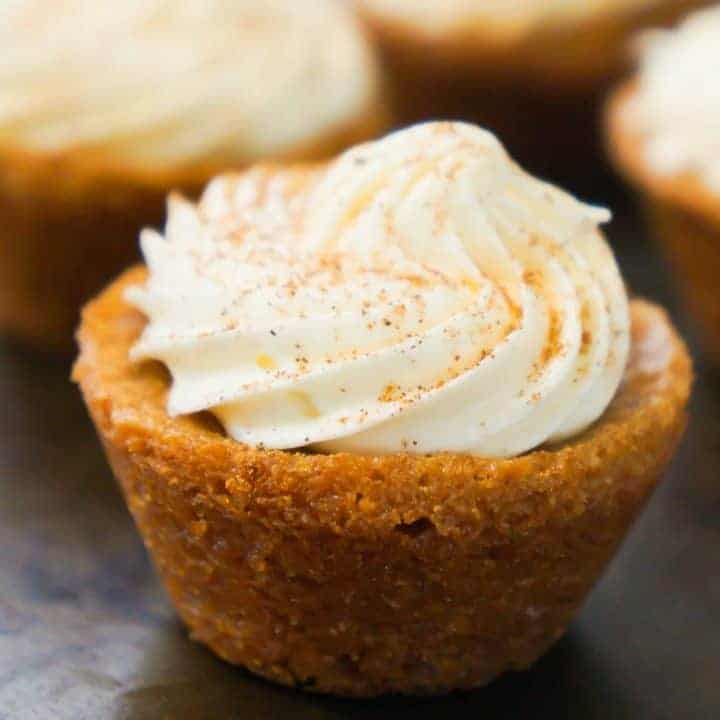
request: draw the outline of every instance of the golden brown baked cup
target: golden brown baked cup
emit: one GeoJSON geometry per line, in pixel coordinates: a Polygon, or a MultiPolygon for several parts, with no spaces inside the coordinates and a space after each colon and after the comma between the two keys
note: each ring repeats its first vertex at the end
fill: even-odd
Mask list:
{"type": "Polygon", "coordinates": [[[697,323],[703,339],[706,352],[714,364],[720,365],[720,197],[708,190],[698,178],[690,174],[662,176],[649,167],[643,156],[643,138],[629,125],[625,109],[634,91],[633,83],[626,83],[611,97],[607,112],[607,134],[609,150],[615,165],[641,196],[650,222],[661,244],[684,303],[697,323]]]}
{"type": "Polygon", "coordinates": [[[669,25],[685,13],[710,3],[706,0],[662,0],[652,3],[628,2],[626,8],[601,11],[586,20],[563,24],[547,23],[523,35],[501,36],[490,27],[474,25],[445,35],[430,35],[369,8],[363,0],[356,0],[364,17],[377,38],[395,87],[395,104],[403,122],[407,123],[429,118],[468,119],[485,126],[502,137],[512,156],[538,171],[557,175],[567,168],[588,173],[601,158],[597,116],[604,93],[626,65],[628,40],[641,28],[669,25]]]}
{"type": "Polygon", "coordinates": [[[624,383],[609,409],[590,430],[566,443],[504,461],[452,454],[371,456],[259,450],[228,439],[209,414],[172,418],[165,411],[168,375],[160,363],[131,364],[127,353],[146,323],[144,317],[123,300],[124,289],[145,279],[144,268],[128,271],[85,309],[79,335],[80,353],[74,373],[130,509],[173,602],[194,637],[225,659],[275,681],[321,692],[368,696],[389,692],[432,693],[483,685],[505,670],[527,668],[562,635],[668,463],[685,426],[685,408],[691,384],[691,363],[684,346],[663,311],[643,301],[632,302],[632,352],[624,383]]]}
{"type": "MultiPolygon", "coordinates": [[[[113,277],[137,259],[137,233],[141,227],[161,224],[165,213],[165,200],[169,190],[176,189],[190,196],[196,195],[206,182],[227,167],[216,160],[206,165],[155,173],[111,164],[82,151],[53,154],[33,153],[0,145],[0,330],[44,349],[71,349],[80,306],[113,277]]],[[[297,148],[292,154],[281,159],[288,162],[326,159],[348,146],[372,137],[388,127],[388,109],[378,103],[361,118],[332,134],[297,148]]]]}

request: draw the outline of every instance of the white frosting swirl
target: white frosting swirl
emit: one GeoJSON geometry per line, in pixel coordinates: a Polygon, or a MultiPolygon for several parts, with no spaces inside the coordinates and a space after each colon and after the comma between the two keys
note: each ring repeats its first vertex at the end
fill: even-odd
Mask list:
{"type": "Polygon", "coordinates": [[[246,161],[295,151],[359,120],[377,99],[378,82],[375,58],[351,11],[335,0],[126,0],[115,2],[83,0],[4,0],[0,5],[0,143],[34,150],[53,151],[81,148],[129,162],[154,166],[184,164],[216,158],[232,161],[246,161]]]}
{"type": "Polygon", "coordinates": [[[720,193],[720,5],[692,15],[675,30],[647,33],[643,38],[636,90],[626,108],[627,118],[644,136],[644,156],[650,167],[661,176],[687,172],[696,174],[711,191],[720,193]]]}
{"type": "Polygon", "coordinates": [[[481,0],[442,0],[356,0],[375,16],[412,27],[432,37],[449,33],[467,32],[469,28],[476,27],[479,33],[486,33],[488,29],[495,33],[501,33],[507,36],[521,36],[546,25],[561,27],[614,13],[640,9],[659,4],[660,0],[481,0]]]}
{"type": "Polygon", "coordinates": [[[471,125],[438,122],[411,128],[348,151],[323,171],[254,170],[241,176],[214,180],[197,207],[176,198],[171,202],[165,235],[145,230],[141,244],[150,272],[145,288],[133,288],[127,296],[150,320],[132,356],[156,358],[167,364],[174,378],[167,406],[171,415],[211,409],[234,439],[275,449],[308,446],[318,450],[377,453],[454,451],[490,456],[511,456],[581,432],[604,411],[620,383],[629,350],[628,299],[611,251],[597,227],[610,213],[583,205],[561,190],[528,176],[513,163],[493,135],[471,125]]]}

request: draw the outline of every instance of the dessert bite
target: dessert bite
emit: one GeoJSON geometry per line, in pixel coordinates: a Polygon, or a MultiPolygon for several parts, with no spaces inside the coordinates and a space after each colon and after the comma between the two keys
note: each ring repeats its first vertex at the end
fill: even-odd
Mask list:
{"type": "Polygon", "coordinates": [[[661,308],[627,297],[616,263],[599,227],[610,215],[522,172],[491,134],[469,124],[435,123],[411,128],[348,151],[327,165],[310,168],[266,166],[212,181],[198,204],[172,198],[165,232],[146,231],[141,240],[146,263],[123,275],[84,310],[75,375],[127,502],[170,596],[193,635],[223,657],[269,679],[319,692],[366,696],[390,692],[435,693],[483,685],[506,670],[527,668],[561,636],[662,474],[683,432],[692,371],[684,345],[661,308]]]}
{"type": "Polygon", "coordinates": [[[482,0],[354,0],[378,42],[395,89],[397,111],[404,123],[440,118],[477,121],[502,137],[511,154],[537,173],[579,186],[601,175],[603,164],[597,115],[606,91],[629,64],[628,42],[635,32],[645,28],[671,24],[688,11],[708,4],[708,0],[482,0]]]}
{"type": "Polygon", "coordinates": [[[80,305],[114,275],[137,259],[136,234],[142,226],[161,223],[166,193],[175,188],[193,196],[220,170],[246,167],[261,159],[313,161],[330,157],[347,146],[372,137],[387,126],[387,112],[376,55],[352,10],[334,0],[242,0],[197,0],[173,3],[156,0],[124,0],[120,2],[22,0],[4,6],[0,26],[0,191],[0,329],[44,347],[70,347],[80,305]]]}
{"type": "Polygon", "coordinates": [[[720,64],[720,8],[715,7],[691,16],[673,30],[658,30],[638,38],[638,68],[635,74],[614,93],[608,105],[607,132],[609,148],[616,166],[641,196],[653,228],[661,243],[683,299],[701,330],[706,353],[716,363],[720,363],[720,291],[716,283],[720,270],[720,77],[715,70],[720,64]]]}

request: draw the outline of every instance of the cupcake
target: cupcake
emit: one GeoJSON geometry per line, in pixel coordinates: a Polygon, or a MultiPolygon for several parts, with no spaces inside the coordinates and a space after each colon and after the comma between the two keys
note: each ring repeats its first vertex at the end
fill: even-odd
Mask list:
{"type": "Polygon", "coordinates": [[[320,692],[365,696],[387,693],[434,693],[483,685],[505,670],[527,668],[562,635],[666,466],[684,429],[692,367],[684,346],[662,309],[641,300],[629,302],[614,258],[598,227],[610,215],[522,172],[491,134],[469,124],[424,124],[351,149],[328,165],[305,169],[265,166],[212,181],[197,205],[172,197],[165,232],[144,231],[141,242],[146,264],[127,271],[83,311],[75,375],[125,498],[171,598],[193,636],[227,660],[274,681],[320,692]]]}
{"type": "Polygon", "coordinates": [[[587,174],[597,167],[600,153],[595,148],[596,105],[605,87],[624,65],[626,38],[639,27],[672,21],[687,9],[708,3],[701,0],[496,0],[480,2],[473,0],[355,0],[379,40],[395,83],[398,108],[406,121],[436,117],[472,118],[501,133],[511,150],[536,169],[552,174],[587,174]]]}
{"type": "Polygon", "coordinates": [[[612,96],[607,112],[609,149],[617,167],[641,195],[656,233],[660,239],[682,296],[702,332],[707,353],[715,363],[720,364],[720,170],[720,75],[714,70],[720,67],[720,10],[719,6],[693,15],[673,31],[658,31],[646,35],[640,46],[639,68],[634,78],[622,85],[612,96]]]}
{"type": "Polygon", "coordinates": [[[70,345],[80,303],[135,259],[135,238],[140,227],[161,222],[167,190],[175,187],[193,195],[221,168],[244,168],[261,158],[310,161],[329,157],[346,146],[371,137],[386,123],[375,55],[354,15],[340,3],[329,0],[198,0],[170,3],[159,0],[124,0],[120,2],[21,0],[3,8],[0,26],[0,239],[0,328],[44,347],[70,345]]]}

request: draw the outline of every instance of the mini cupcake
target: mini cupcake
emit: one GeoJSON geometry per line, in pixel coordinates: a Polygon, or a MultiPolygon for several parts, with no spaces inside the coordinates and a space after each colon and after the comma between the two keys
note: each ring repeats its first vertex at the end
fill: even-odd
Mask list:
{"type": "Polygon", "coordinates": [[[332,0],[198,0],[170,3],[163,0],[124,0],[120,2],[21,0],[3,8],[0,41],[0,328],[44,346],[70,345],[80,303],[135,258],[137,228],[161,221],[167,190],[176,187],[191,195],[222,167],[245,167],[260,158],[314,160],[331,156],[348,144],[372,137],[385,123],[375,56],[351,11],[332,0]]]}
{"type": "Polygon", "coordinates": [[[703,332],[707,351],[714,362],[720,364],[720,166],[720,48],[720,6],[692,15],[674,31],[658,31],[647,35],[641,47],[640,64],[636,76],[616,91],[609,104],[608,115],[609,147],[616,165],[641,194],[687,306],[703,332]]]}
{"type": "Polygon", "coordinates": [[[706,4],[707,0],[489,0],[480,3],[474,0],[355,0],[378,38],[397,86],[397,105],[405,121],[438,117],[470,117],[501,133],[511,150],[538,169],[551,174],[568,170],[592,174],[595,145],[596,104],[608,83],[624,65],[626,40],[635,30],[649,25],[670,22],[689,9],[706,4]]]}
{"type": "Polygon", "coordinates": [[[316,691],[362,696],[391,692],[433,693],[482,685],[506,670],[528,667],[563,633],[662,473],[683,431],[692,370],[685,347],[662,310],[643,301],[629,303],[615,261],[598,227],[609,215],[523,173],[492,135],[468,124],[439,123],[415,127],[352,149],[329,165],[305,170],[265,166],[212,181],[197,206],[174,197],[164,234],[146,230],[141,243],[147,265],[126,272],[85,309],[79,334],[80,354],[74,372],[127,502],[178,612],[196,638],[227,660],[275,681],[316,691]]]}

